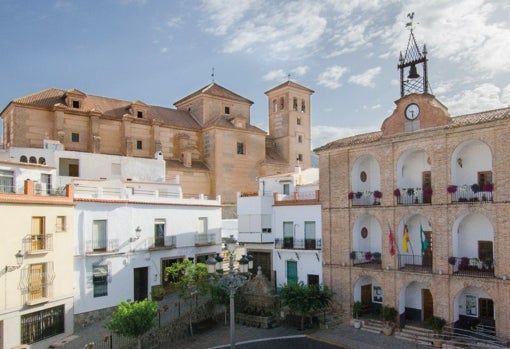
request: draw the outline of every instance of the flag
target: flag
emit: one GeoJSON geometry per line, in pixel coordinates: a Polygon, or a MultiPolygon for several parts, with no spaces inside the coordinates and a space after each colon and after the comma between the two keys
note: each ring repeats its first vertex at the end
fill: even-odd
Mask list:
{"type": "Polygon", "coordinates": [[[425,237],[423,231],[422,225],[420,225],[420,229],[421,247],[421,251],[422,255],[424,254],[428,246],[428,242],[425,237]]]}
{"type": "Polygon", "coordinates": [[[404,252],[408,252],[408,244],[409,240],[408,231],[407,225],[404,225],[403,236],[402,249],[404,252]]]}
{"type": "Polygon", "coordinates": [[[389,233],[389,251],[391,256],[394,256],[395,254],[394,241],[394,237],[390,226],[388,223],[389,233]]]}

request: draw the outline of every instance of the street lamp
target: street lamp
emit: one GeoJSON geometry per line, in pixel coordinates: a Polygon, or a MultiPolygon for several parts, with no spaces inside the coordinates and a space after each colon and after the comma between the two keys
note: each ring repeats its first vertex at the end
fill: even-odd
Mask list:
{"type": "Polygon", "coordinates": [[[17,265],[15,266],[10,266],[6,265],[5,268],[5,272],[10,272],[20,268],[23,263],[24,258],[24,254],[20,249],[15,255],[17,265]]]}
{"type": "MultiPolygon", "coordinates": [[[[218,286],[228,291],[229,292],[230,308],[230,349],[235,349],[235,294],[236,290],[244,285],[249,278],[241,273],[247,273],[248,265],[248,260],[244,255],[239,262],[240,266],[240,272],[236,274],[234,271],[234,253],[237,241],[234,238],[232,234],[229,239],[227,239],[226,243],[229,254],[229,273],[218,280],[218,286]]],[[[215,271],[215,267],[218,270],[216,266],[219,262],[217,258],[209,257],[206,263],[208,268],[208,272],[212,275],[215,271]]]]}

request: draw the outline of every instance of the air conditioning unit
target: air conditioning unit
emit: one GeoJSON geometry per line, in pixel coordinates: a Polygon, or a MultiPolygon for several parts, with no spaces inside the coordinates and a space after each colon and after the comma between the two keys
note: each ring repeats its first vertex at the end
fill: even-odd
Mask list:
{"type": "Polygon", "coordinates": [[[45,183],[35,183],[35,194],[38,195],[47,195],[47,184],[45,183]]]}

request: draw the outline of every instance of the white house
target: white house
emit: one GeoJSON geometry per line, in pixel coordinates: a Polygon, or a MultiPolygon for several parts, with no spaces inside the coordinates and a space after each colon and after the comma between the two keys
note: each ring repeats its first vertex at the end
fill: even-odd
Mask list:
{"type": "Polygon", "coordinates": [[[246,248],[246,252],[254,257],[254,267],[261,266],[264,274],[272,280],[277,287],[290,281],[299,281],[316,284],[322,283],[322,270],[321,207],[319,201],[318,168],[310,168],[302,171],[300,167],[295,167],[295,172],[263,177],[259,178],[259,193],[238,193],[238,200],[239,242],[246,248]]]}
{"type": "Polygon", "coordinates": [[[77,325],[86,324],[103,316],[122,300],[133,301],[149,298],[151,286],[165,284],[164,268],[175,262],[187,258],[204,262],[209,257],[221,251],[221,201],[219,197],[213,200],[202,197],[194,199],[184,199],[179,183],[149,183],[120,180],[90,180],[77,179],[73,180],[75,190],[75,221],[76,241],[74,255],[75,312],[77,325]]]}

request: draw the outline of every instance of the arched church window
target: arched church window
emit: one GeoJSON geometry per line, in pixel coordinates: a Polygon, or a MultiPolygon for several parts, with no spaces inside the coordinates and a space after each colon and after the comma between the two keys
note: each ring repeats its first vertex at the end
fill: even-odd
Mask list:
{"type": "Polygon", "coordinates": [[[27,157],[24,155],[23,154],[20,158],[20,162],[27,163],[28,161],[27,157]]]}

